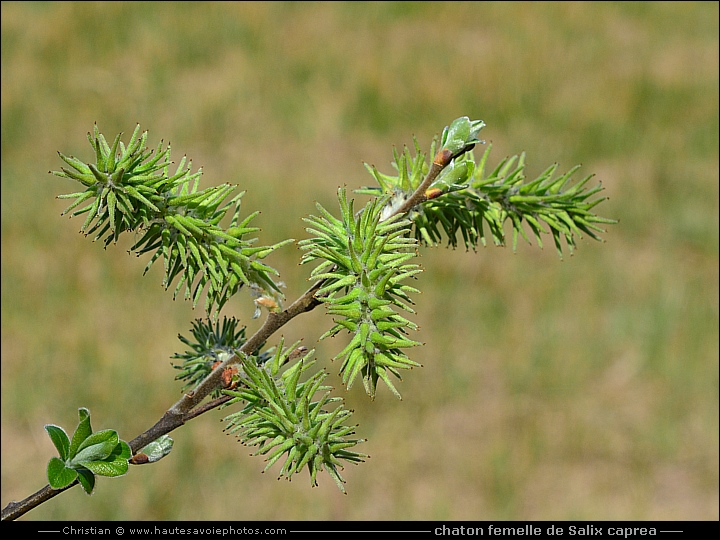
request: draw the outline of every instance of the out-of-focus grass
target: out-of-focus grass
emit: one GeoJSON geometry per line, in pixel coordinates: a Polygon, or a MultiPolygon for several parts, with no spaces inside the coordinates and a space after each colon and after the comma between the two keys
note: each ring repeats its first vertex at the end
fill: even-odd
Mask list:
{"type": "MultiPolygon", "coordinates": [[[[90,159],[85,134],[96,120],[108,137],[141,123],[153,142],[170,138],[176,157],[186,153],[204,170],[207,184],[231,180],[247,190],[245,209],[261,209],[262,242],[305,237],[301,217],[314,210],[314,200],[332,206],[337,185],[360,186],[372,181],[360,164],[364,160],[388,171],[392,145],[410,144],[413,133],[424,143],[459,114],[487,121],[484,136],[493,141],[493,164],[507,154],[528,151],[529,173],[537,173],[556,160],[566,169],[580,162],[601,181],[611,199],[599,207],[601,214],[620,219],[601,244],[583,240],[576,255],[561,262],[551,248],[485,249],[475,254],[441,249],[424,251],[416,318],[425,347],[412,351],[425,368],[410,371],[401,385],[402,403],[384,392],[371,404],[357,386],[345,396],[355,412],[370,461],[345,470],[350,495],[341,496],[327,475],[314,490],[303,476],[290,484],[259,473],[265,464],[221,433],[221,411],[192,422],[173,434],[177,444],[171,456],[156,465],[133,469],[126,479],[99,480],[94,498],[75,488],[26,515],[35,519],[718,519],[718,3],[2,3],[2,504],[25,497],[45,484],[45,464],[54,451],[41,426],[51,422],[73,429],[79,406],[90,407],[95,428],[113,427],[127,440],[149,427],[180,394],[169,359],[196,313],[161,289],[159,272],[140,278],[145,262],[126,255],[128,239],[106,251],[76,233],[82,222],[59,217],[64,205],[53,197],[76,187],[46,173],[61,166],[56,150],[90,159]]],[[[282,272],[291,299],[308,287],[297,249],[288,246],[270,262],[282,272]]],[[[313,345],[330,321],[318,309],[283,329],[284,336],[313,345]]],[[[242,294],[226,311],[247,319],[252,310],[242,294]]],[[[327,360],[340,349],[338,342],[317,345],[321,363],[327,360]]]]}

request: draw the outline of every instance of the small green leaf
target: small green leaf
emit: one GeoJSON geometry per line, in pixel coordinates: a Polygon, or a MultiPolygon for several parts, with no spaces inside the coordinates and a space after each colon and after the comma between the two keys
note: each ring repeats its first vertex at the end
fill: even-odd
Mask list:
{"type": "Polygon", "coordinates": [[[461,117],[453,121],[443,134],[443,147],[449,150],[454,154],[460,151],[465,145],[470,135],[471,125],[470,121],[468,117],[461,117]]]}
{"type": "Polygon", "coordinates": [[[73,435],[68,452],[68,458],[73,458],[78,451],[80,446],[92,433],[89,410],[85,408],[80,408],[78,411],[80,421],[73,435]]]}
{"type": "Polygon", "coordinates": [[[143,453],[148,457],[147,462],[150,463],[156,462],[168,455],[171,452],[174,442],[168,435],[165,435],[150,443],[141,449],[138,453],[143,453]]]}
{"type": "Polygon", "coordinates": [[[77,477],[77,472],[73,469],[66,466],[63,460],[53,456],[48,463],[47,472],[48,482],[53,489],[61,489],[71,484],[77,477]]]}
{"type": "Polygon", "coordinates": [[[121,459],[119,458],[113,461],[93,461],[84,463],[85,467],[96,475],[108,477],[118,477],[126,474],[129,468],[128,461],[127,459],[121,459]]]}
{"type": "Polygon", "coordinates": [[[94,474],[90,470],[84,469],[80,469],[77,471],[78,475],[78,479],[84,490],[88,495],[92,494],[95,484],[96,479],[94,474]]]}
{"type": "Polygon", "coordinates": [[[119,437],[116,431],[112,430],[104,430],[94,433],[86,438],[76,454],[69,462],[70,465],[83,463],[103,460],[111,454],[119,442],[119,437]]]}
{"type": "Polygon", "coordinates": [[[64,461],[68,459],[68,454],[70,443],[70,441],[65,431],[60,426],[49,424],[45,426],[45,428],[49,435],[60,456],[60,459],[64,461]]]}

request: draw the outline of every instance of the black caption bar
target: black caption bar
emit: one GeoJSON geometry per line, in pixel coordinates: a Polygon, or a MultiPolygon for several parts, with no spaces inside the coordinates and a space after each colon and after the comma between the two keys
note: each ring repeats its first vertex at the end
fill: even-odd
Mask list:
{"type": "Polygon", "coordinates": [[[452,521],[442,522],[384,521],[342,522],[338,521],[298,522],[266,522],[237,520],[222,522],[51,522],[16,521],[3,524],[4,530],[38,534],[44,539],[65,538],[123,538],[127,540],[142,537],[172,538],[193,536],[226,538],[273,537],[297,538],[300,534],[315,533],[410,533],[423,538],[442,537],[473,537],[514,538],[549,536],[562,540],[621,539],[650,540],[650,537],[673,540],[704,533],[720,532],[719,521],[644,521],[622,522],[605,521],[591,522],[536,521],[532,522],[490,521],[452,521]]]}

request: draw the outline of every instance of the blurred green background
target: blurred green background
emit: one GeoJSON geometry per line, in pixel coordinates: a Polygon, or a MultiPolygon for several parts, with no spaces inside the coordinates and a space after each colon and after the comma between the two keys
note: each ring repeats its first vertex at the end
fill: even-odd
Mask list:
{"type": "MultiPolygon", "coordinates": [[[[416,320],[424,346],[411,352],[425,367],[408,372],[398,387],[404,399],[398,402],[384,387],[371,403],[358,385],[345,393],[329,359],[343,346],[343,337],[318,344],[318,357],[355,414],[369,461],[344,469],[349,495],[342,495],[325,473],[313,490],[305,474],[278,483],[277,467],[263,475],[264,460],[223,434],[218,411],[176,430],[172,456],[155,465],[133,468],[125,479],[100,479],[92,498],[75,488],[34,510],[22,519],[442,520],[531,519],[718,519],[718,3],[623,3],[184,3],[2,2],[2,506],[46,485],[45,466],[55,451],[42,426],[51,422],[74,430],[79,406],[91,409],[94,429],[115,428],[127,441],[152,425],[181,394],[169,356],[185,349],[177,339],[201,313],[162,290],[159,267],[141,277],[146,260],[127,255],[131,237],[106,250],[77,233],[83,221],[59,216],[67,204],[54,196],[78,190],[70,181],[46,174],[63,166],[55,151],[92,159],[85,135],[96,121],[108,138],[139,124],[150,132],[150,146],[170,139],[176,160],[185,153],[204,169],[206,185],[229,181],[246,189],[244,212],[260,209],[261,243],[306,237],[301,217],[314,211],[314,200],[334,208],[336,187],[370,185],[363,160],[389,173],[393,145],[400,148],[417,135],[423,145],[458,115],[486,121],[483,136],[494,144],[490,163],[526,150],[529,176],[558,161],[564,171],[579,162],[606,187],[599,214],[621,220],[605,234],[606,244],[583,239],[575,255],[560,261],[552,247],[487,248],[473,254],[441,248],[423,251],[416,320]]],[[[289,245],[271,257],[293,299],[309,285],[297,248],[289,245]]],[[[319,309],[283,328],[283,335],[312,347],[331,322],[319,309]]],[[[244,292],[224,310],[256,328],[249,297],[244,292]]]]}

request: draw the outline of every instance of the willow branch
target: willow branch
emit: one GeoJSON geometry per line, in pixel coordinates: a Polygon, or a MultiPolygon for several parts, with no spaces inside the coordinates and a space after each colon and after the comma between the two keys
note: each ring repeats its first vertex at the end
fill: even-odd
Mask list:
{"type": "MultiPolygon", "coordinates": [[[[183,425],[190,420],[224,404],[228,400],[221,397],[194,409],[205,397],[220,385],[220,378],[224,369],[240,361],[239,355],[235,355],[216,368],[193,391],[185,395],[166,412],[157,423],[128,443],[134,454],[151,442],[183,425]]],[[[278,313],[270,313],[261,328],[241,347],[240,352],[250,354],[260,347],[269,337],[293,318],[313,309],[321,303],[313,296],[323,283],[316,283],[286,309],[278,313]]],[[[77,484],[76,481],[62,489],[53,489],[48,485],[19,502],[12,501],[2,510],[1,521],[14,520],[77,484]]]]}
{"type": "MultiPolygon", "coordinates": [[[[225,404],[231,398],[224,396],[200,405],[203,400],[221,385],[222,374],[225,369],[242,361],[240,355],[235,354],[216,367],[193,391],[187,393],[163,414],[161,418],[150,428],[130,441],[129,444],[134,454],[150,443],[178,428],[188,421],[225,404]]],[[[263,325],[243,345],[238,352],[245,355],[251,355],[257,350],[278,330],[297,316],[310,311],[322,303],[316,296],[316,292],[323,286],[325,280],[319,280],[287,308],[280,312],[270,312],[263,325]]],[[[391,215],[406,213],[427,200],[426,191],[437,178],[444,168],[448,166],[454,158],[471,149],[473,145],[468,145],[456,154],[446,149],[438,152],[428,173],[411,197],[391,215]]],[[[14,520],[31,510],[69,489],[79,482],[75,481],[67,487],[60,489],[53,489],[48,485],[19,502],[12,501],[2,509],[1,521],[14,520]]]]}

